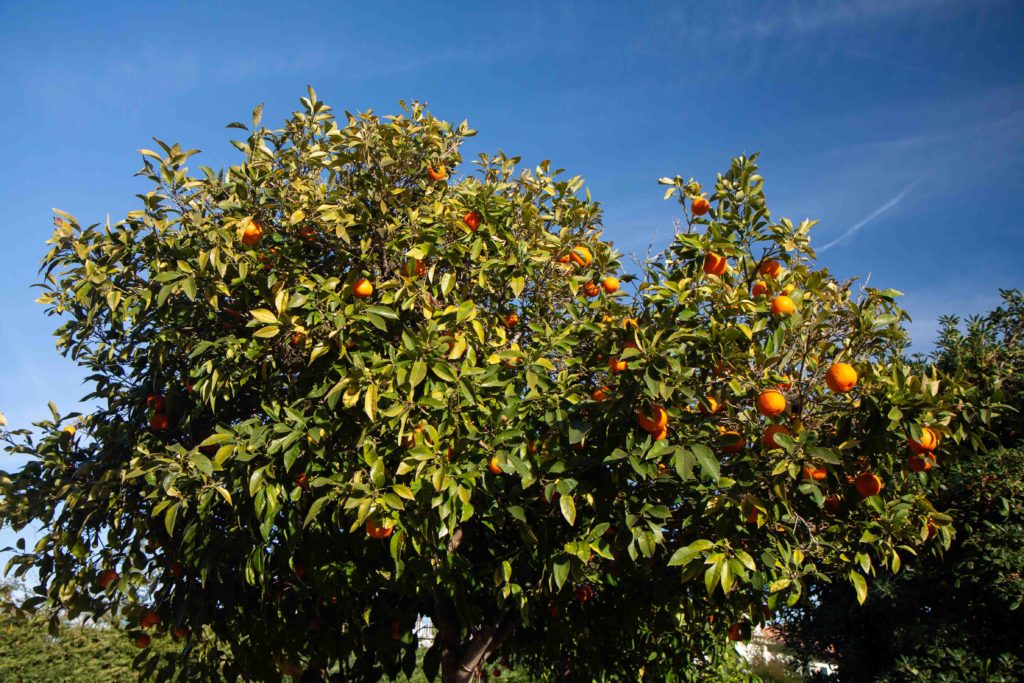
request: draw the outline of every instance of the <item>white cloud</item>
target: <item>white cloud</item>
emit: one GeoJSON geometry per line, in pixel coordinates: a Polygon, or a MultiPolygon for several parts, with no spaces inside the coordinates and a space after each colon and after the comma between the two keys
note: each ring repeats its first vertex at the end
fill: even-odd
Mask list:
{"type": "Polygon", "coordinates": [[[907,195],[921,180],[917,179],[892,198],[863,219],[859,221],[846,230],[842,235],[816,250],[819,253],[823,252],[853,236],[865,226],[901,202],[907,195]]]}

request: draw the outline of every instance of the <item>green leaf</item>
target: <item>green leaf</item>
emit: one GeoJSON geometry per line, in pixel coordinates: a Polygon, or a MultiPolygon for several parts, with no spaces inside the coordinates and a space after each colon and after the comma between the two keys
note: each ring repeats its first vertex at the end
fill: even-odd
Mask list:
{"type": "Polygon", "coordinates": [[[267,309],[255,309],[250,312],[254,319],[266,325],[275,325],[279,324],[277,317],[274,313],[267,309]]]}
{"type": "Polygon", "coordinates": [[[696,458],[701,467],[702,472],[704,476],[716,482],[720,476],[720,466],[711,449],[706,446],[699,444],[693,444],[688,446],[696,458]]]}
{"type": "Polygon", "coordinates": [[[559,499],[560,509],[563,516],[570,525],[570,526],[574,525],[576,514],[576,508],[573,497],[570,495],[562,495],[559,499]]]}
{"type": "Polygon", "coordinates": [[[316,499],[312,504],[304,520],[303,525],[304,528],[308,526],[317,516],[329,498],[327,495],[316,499]]]}
{"type": "Polygon", "coordinates": [[[564,560],[559,562],[555,562],[552,568],[553,576],[557,587],[561,590],[569,574],[570,564],[568,560],[564,560]]]}
{"type": "Polygon", "coordinates": [[[868,590],[865,578],[855,570],[850,570],[849,577],[855,589],[858,601],[861,605],[864,603],[867,597],[868,590]]]}

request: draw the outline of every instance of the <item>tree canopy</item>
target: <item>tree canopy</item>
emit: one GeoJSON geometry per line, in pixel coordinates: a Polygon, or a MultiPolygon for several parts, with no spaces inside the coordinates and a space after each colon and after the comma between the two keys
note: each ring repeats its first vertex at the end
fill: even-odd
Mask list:
{"type": "Polygon", "coordinates": [[[143,150],[141,207],[114,225],[85,225],[61,210],[43,264],[40,300],[59,321],[58,348],[89,372],[89,414],[62,414],[4,437],[30,464],[3,477],[2,518],[15,529],[41,522],[43,540],[10,562],[18,577],[35,568],[40,585],[22,608],[128,619],[133,637],[173,638],[180,646],[159,652],[141,638],[138,666],[156,677],[274,680],[287,673],[369,682],[416,666],[415,619],[427,615],[439,631],[423,662],[428,678],[466,682],[498,655],[543,676],[577,680],[697,679],[716,670],[725,638],[740,639],[784,604],[796,604],[810,581],[843,581],[863,601],[873,573],[950,543],[949,518],[929,502],[943,458],[984,446],[984,427],[971,420],[972,387],[938,370],[905,364],[898,291],[853,286],[815,267],[808,220],[798,224],[770,214],[754,156],[737,158],[708,188],[679,176],[659,180],[683,212],[672,243],[632,275],[601,231],[601,210],[582,183],[545,161],[529,170],[507,154],[481,155],[463,176],[460,144],[475,131],[435,119],[417,102],[395,116],[347,113],[339,121],[311,89],[281,129],[266,129],[258,107],[236,146],[242,159],[224,170],[185,167],[196,151],[157,141],[158,150],[143,150]]]}

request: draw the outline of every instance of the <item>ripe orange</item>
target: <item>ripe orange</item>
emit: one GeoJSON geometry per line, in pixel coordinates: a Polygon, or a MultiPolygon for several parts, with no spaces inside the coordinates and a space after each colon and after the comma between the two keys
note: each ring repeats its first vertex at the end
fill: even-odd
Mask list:
{"type": "Polygon", "coordinates": [[[708,252],[705,257],[703,267],[703,271],[707,274],[721,276],[726,272],[728,266],[728,262],[726,258],[712,252],[708,252]]]}
{"type": "Polygon", "coordinates": [[[189,635],[189,628],[182,626],[177,626],[172,630],[172,634],[174,638],[181,640],[187,638],[189,635]]]}
{"type": "Polygon", "coordinates": [[[147,408],[151,409],[158,413],[165,412],[166,405],[163,395],[151,394],[147,396],[146,403],[147,408]]]}
{"type": "Polygon", "coordinates": [[[142,628],[149,628],[161,624],[161,617],[155,611],[147,611],[140,619],[140,624],[142,628]]]}
{"type": "Polygon", "coordinates": [[[162,413],[155,413],[150,420],[150,426],[152,430],[157,431],[166,430],[169,426],[169,419],[167,415],[162,413]]]}
{"type": "Polygon", "coordinates": [[[582,292],[588,297],[592,298],[598,296],[601,290],[600,286],[596,283],[592,282],[586,282],[582,288],[582,292]]]}
{"type": "Polygon", "coordinates": [[[726,431],[720,434],[719,441],[721,452],[727,454],[735,454],[741,452],[744,446],[744,440],[741,434],[736,431],[726,431]]]}
{"type": "Polygon", "coordinates": [[[795,310],[795,305],[793,301],[789,296],[781,295],[774,298],[771,305],[771,312],[775,315],[791,315],[795,310]]]}
{"type": "Polygon", "coordinates": [[[866,472],[861,474],[855,479],[854,484],[857,491],[862,497],[866,498],[878,494],[883,486],[881,480],[878,476],[871,473],[866,472]]]}
{"type": "Polygon", "coordinates": [[[856,371],[851,365],[844,363],[835,363],[828,369],[825,379],[827,386],[833,391],[837,393],[846,393],[852,390],[857,384],[858,376],[856,371]]]}
{"type": "Polygon", "coordinates": [[[445,166],[441,163],[436,169],[432,166],[427,168],[427,175],[430,180],[435,181],[444,180],[447,176],[447,171],[445,166]]]}
{"type": "Polygon", "coordinates": [[[619,280],[612,276],[607,276],[601,282],[601,286],[607,294],[613,294],[619,290],[619,280]]]}
{"type": "Polygon", "coordinates": [[[792,387],[792,383],[788,375],[781,375],[782,380],[776,384],[776,387],[783,391],[788,391],[792,387]]]}
{"type": "Polygon", "coordinates": [[[602,401],[606,400],[609,396],[610,388],[606,386],[602,386],[594,390],[591,395],[592,400],[597,401],[602,401]]]}
{"type": "Polygon", "coordinates": [[[938,441],[937,435],[935,431],[928,427],[923,427],[920,442],[916,441],[912,438],[908,438],[908,444],[910,448],[914,453],[919,455],[932,452],[937,447],[938,441]]]}
{"type": "Polygon", "coordinates": [[[628,362],[620,359],[617,357],[613,356],[609,358],[608,365],[610,372],[616,374],[627,370],[628,366],[628,362]]]}
{"type": "Polygon", "coordinates": [[[104,571],[99,575],[98,582],[102,589],[106,590],[111,584],[119,579],[119,573],[112,569],[109,569],[104,571]]]}
{"type": "Polygon", "coordinates": [[[653,434],[653,441],[659,441],[663,440],[667,438],[668,432],[668,427],[666,426],[661,429],[653,434]]]}
{"type": "Polygon", "coordinates": [[[719,405],[715,397],[707,396],[704,401],[699,403],[699,408],[702,413],[712,415],[718,413],[719,405]]]}
{"type": "Polygon", "coordinates": [[[774,437],[778,434],[790,435],[789,429],[784,425],[773,424],[766,427],[763,434],[762,443],[768,449],[778,448],[782,447],[776,442],[774,437]]]}
{"type": "Polygon", "coordinates": [[[781,266],[777,260],[770,259],[761,263],[758,269],[758,273],[765,276],[773,278],[777,277],[781,271],[781,266]]]}
{"type": "Polygon", "coordinates": [[[504,473],[500,465],[499,459],[496,456],[491,458],[488,464],[488,469],[491,473],[495,475],[500,475],[504,473]]]}
{"type": "Polygon", "coordinates": [[[305,333],[301,331],[294,331],[291,337],[291,346],[296,347],[300,346],[302,344],[306,337],[305,333]]]}
{"type": "Polygon", "coordinates": [[[820,481],[827,478],[827,470],[823,467],[817,467],[810,465],[805,465],[803,468],[803,478],[809,480],[820,481]]]}
{"type": "Polygon", "coordinates": [[[729,627],[728,634],[729,640],[734,642],[739,641],[744,639],[744,626],[739,623],[734,623],[729,627]]]}
{"type": "Polygon", "coordinates": [[[376,519],[371,518],[367,520],[365,527],[366,532],[371,538],[378,539],[384,539],[390,537],[393,532],[393,526],[382,526],[376,519]]]}
{"type": "Polygon", "coordinates": [[[134,643],[135,646],[140,649],[144,649],[150,646],[151,641],[151,637],[147,634],[140,634],[135,638],[134,643]]]}
{"type": "Polygon", "coordinates": [[[301,228],[298,233],[299,237],[308,243],[312,243],[316,240],[317,232],[316,228],[312,226],[306,225],[301,228]]]}
{"type": "Polygon", "coordinates": [[[569,257],[572,262],[578,266],[583,267],[589,266],[593,260],[592,254],[588,247],[582,245],[578,245],[573,247],[569,254],[569,257]]]}
{"type": "Polygon", "coordinates": [[[757,398],[756,403],[757,409],[760,414],[770,417],[776,416],[782,413],[786,408],[786,400],[783,394],[774,388],[761,392],[757,398]]]}
{"type": "Polygon", "coordinates": [[[420,260],[407,260],[403,269],[405,275],[410,278],[421,277],[425,275],[427,271],[426,265],[420,260]]]}
{"type": "Polygon", "coordinates": [[[908,462],[909,469],[913,472],[925,472],[932,469],[934,460],[932,454],[925,454],[921,455],[911,455],[908,462]]]}
{"type": "Polygon", "coordinates": [[[668,420],[668,413],[662,406],[655,404],[650,406],[649,415],[640,410],[637,414],[638,423],[641,428],[649,433],[655,434],[662,430],[667,426],[668,420]]]}
{"type": "Polygon", "coordinates": [[[753,285],[752,292],[752,296],[756,298],[761,296],[767,293],[768,289],[767,285],[762,281],[758,281],[753,285]]]}
{"type": "Polygon", "coordinates": [[[516,326],[519,321],[519,316],[515,313],[509,313],[505,318],[505,324],[508,328],[512,328],[516,326]]]}
{"type": "Polygon", "coordinates": [[[584,603],[593,597],[593,589],[588,585],[584,585],[577,588],[575,592],[575,596],[578,602],[584,603]]]}
{"type": "Polygon", "coordinates": [[[295,483],[301,490],[305,491],[309,491],[309,478],[308,474],[304,472],[299,472],[295,477],[295,483]]]}
{"type": "Polygon", "coordinates": [[[469,211],[464,214],[462,221],[471,231],[475,232],[479,227],[482,221],[482,214],[476,211],[469,211]]]}
{"type": "Polygon", "coordinates": [[[705,197],[698,197],[691,202],[691,210],[695,216],[702,216],[708,213],[710,207],[709,202],[705,197]]]}
{"type": "Polygon", "coordinates": [[[835,515],[838,510],[840,502],[840,498],[834,494],[829,496],[824,499],[824,508],[827,514],[831,515],[835,515]]]}
{"type": "Polygon", "coordinates": [[[243,244],[250,246],[256,245],[262,238],[263,231],[260,225],[254,221],[250,221],[243,231],[242,240],[243,244]]]}
{"type": "Polygon", "coordinates": [[[370,297],[373,292],[373,286],[369,280],[365,278],[359,278],[353,285],[353,293],[355,297],[362,299],[370,297]]]}

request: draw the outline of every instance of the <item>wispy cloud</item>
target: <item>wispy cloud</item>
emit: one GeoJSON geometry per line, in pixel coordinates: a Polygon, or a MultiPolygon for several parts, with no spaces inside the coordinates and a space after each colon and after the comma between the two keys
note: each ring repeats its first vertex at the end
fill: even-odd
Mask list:
{"type": "Polygon", "coordinates": [[[919,182],[922,179],[917,179],[905,188],[899,193],[866,217],[853,225],[845,231],[837,238],[826,244],[817,250],[818,253],[824,252],[834,246],[841,243],[854,235],[864,227],[874,220],[900,203],[919,182]]]}
{"type": "Polygon", "coordinates": [[[944,10],[977,10],[980,5],[1002,4],[1006,0],[850,0],[840,3],[815,3],[791,2],[786,5],[768,3],[760,16],[746,16],[744,21],[733,22],[725,33],[732,38],[763,37],[817,33],[837,26],[856,24],[868,21],[886,20],[902,15],[918,20],[923,13],[944,10]]]}

